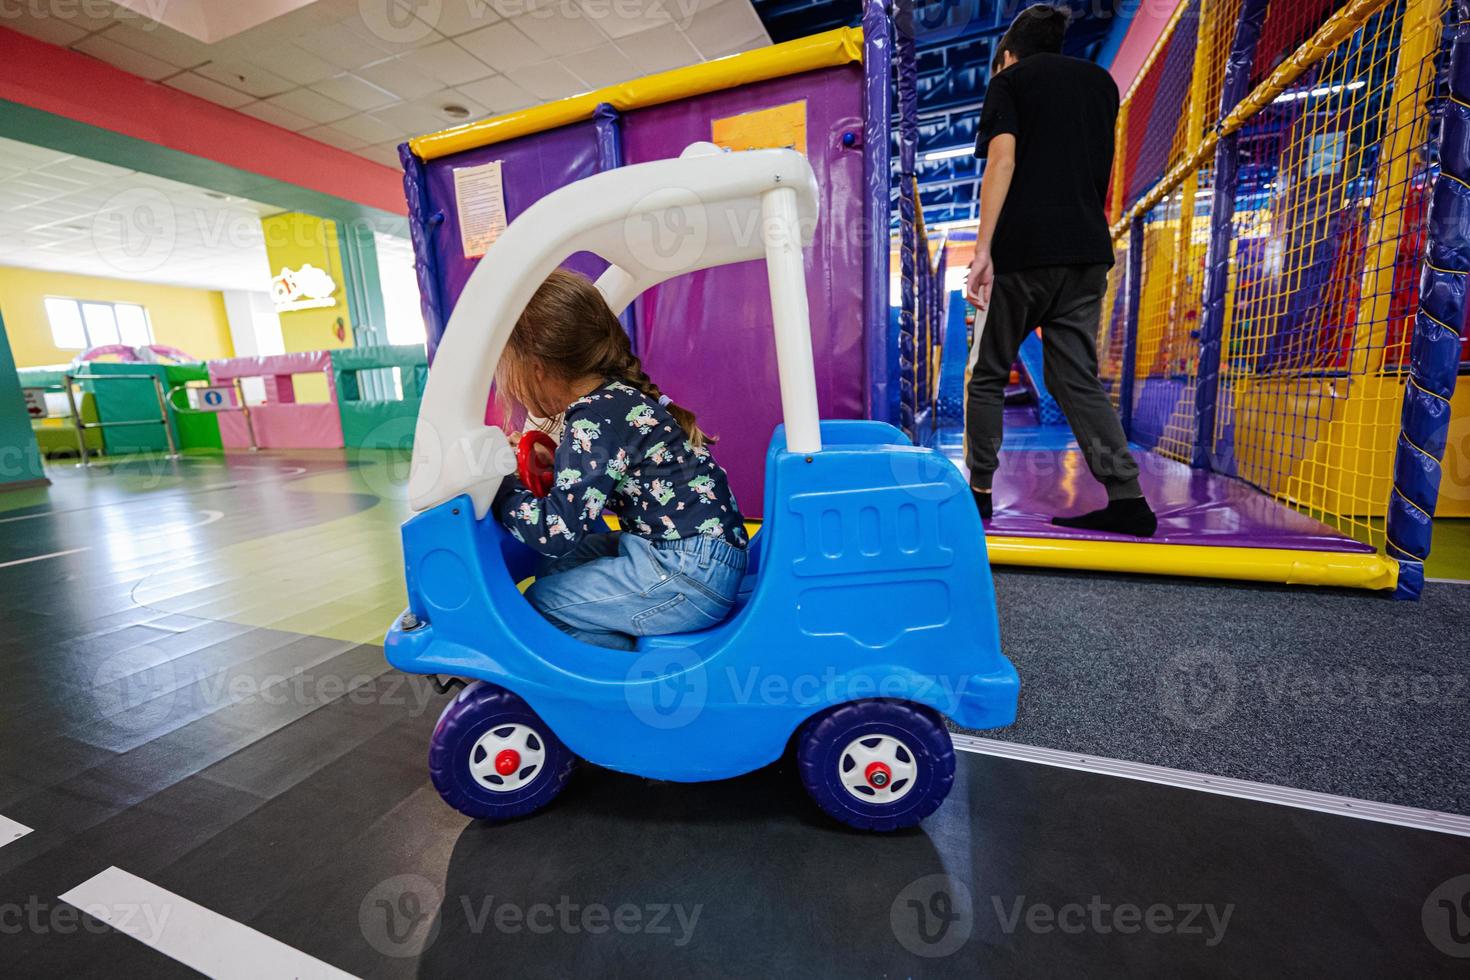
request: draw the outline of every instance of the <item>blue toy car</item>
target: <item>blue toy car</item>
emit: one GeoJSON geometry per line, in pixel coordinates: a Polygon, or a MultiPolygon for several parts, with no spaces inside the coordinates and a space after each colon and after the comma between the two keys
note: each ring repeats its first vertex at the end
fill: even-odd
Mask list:
{"type": "Polygon", "coordinates": [[[1000,648],[982,526],[962,475],[938,452],[913,446],[898,429],[872,421],[818,421],[802,261],[815,221],[816,183],[803,156],[787,149],[726,153],[698,143],[678,159],[622,168],[566,186],[532,206],[505,231],[467,283],[440,346],[418,421],[409,499],[420,512],[402,528],[410,606],[386,636],[387,658],[402,671],[469,679],[439,719],[429,752],[433,782],[448,803],[470,816],[495,820],[529,814],[558,795],[578,758],[618,771],[667,780],[700,781],[738,776],[777,761],[792,743],[802,781],[821,809],[855,828],[889,830],[913,825],[939,807],[952,784],[955,763],[945,718],[970,729],[1008,726],[1015,718],[1019,681],[1000,648]],[[686,271],[764,256],[770,275],[785,423],[775,432],[766,460],[764,515],[740,598],[726,622],[703,632],[642,638],[628,654],[582,644],[546,622],[518,592],[538,556],[509,535],[488,512],[496,487],[516,466],[504,434],[482,421],[491,376],[512,324],[544,277],[571,253],[586,249],[613,263],[598,283],[615,311],[651,285],[686,271]],[[671,228],[698,230],[699,247],[675,256],[651,237],[671,228]],[[757,214],[765,234],[740,235],[757,214]]]}

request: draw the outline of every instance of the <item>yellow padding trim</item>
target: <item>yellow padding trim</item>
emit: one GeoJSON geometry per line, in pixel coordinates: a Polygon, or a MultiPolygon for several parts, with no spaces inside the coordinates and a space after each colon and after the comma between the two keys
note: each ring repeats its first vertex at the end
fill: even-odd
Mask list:
{"type": "Polygon", "coordinates": [[[537,106],[466,124],[408,141],[413,152],[425,161],[590,119],[598,105],[606,103],[621,111],[647,107],[789,75],[861,61],[863,36],[860,28],[840,28],[799,39],[648,76],[537,106]]]}
{"type": "Polygon", "coordinates": [[[985,539],[992,564],[1091,571],[1181,576],[1290,584],[1391,590],[1397,584],[1398,564],[1378,553],[1348,553],[1256,548],[1090,541],[996,536],[985,539]]]}

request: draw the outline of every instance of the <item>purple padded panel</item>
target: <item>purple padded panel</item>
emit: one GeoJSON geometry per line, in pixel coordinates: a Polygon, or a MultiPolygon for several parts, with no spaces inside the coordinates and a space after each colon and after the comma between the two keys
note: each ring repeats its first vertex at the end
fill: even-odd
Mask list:
{"type": "MultiPolygon", "coordinates": [[[[1375,550],[1283,504],[1239,480],[1202,470],[1133,447],[1140,465],[1143,490],[1159,517],[1159,531],[1150,543],[1226,546],[1369,553],[1375,550]]],[[[994,482],[996,514],[986,532],[991,535],[1066,539],[1139,541],[1127,536],[1058,528],[1050,523],[1052,516],[1083,513],[1106,506],[1106,493],[1091,476],[1066,426],[1027,426],[1029,410],[1008,409],[1006,415],[1006,433],[994,482]]],[[[962,469],[963,457],[952,453],[962,469]]]]}
{"type": "MultiPolygon", "coordinates": [[[[862,117],[863,69],[851,65],[815,71],[630,112],[624,117],[624,151],[627,164],[677,157],[689,143],[710,139],[712,120],[800,100],[807,102],[807,150],[821,193],[821,212],[814,246],[809,250],[807,280],[821,417],[864,418],[866,376],[863,295],[864,290],[862,117]],[[859,137],[851,148],[842,145],[842,136],[850,131],[859,137]]],[[[637,304],[638,348],[647,371],[673,399],[699,413],[701,427],[721,438],[714,453],[727,470],[744,513],[755,518],[761,508],[765,451],[781,413],[765,263],[756,261],[681,276],[647,292],[637,304]]]]}
{"type": "MultiPolygon", "coordinates": [[[[560,187],[600,171],[599,136],[595,120],[478,148],[428,162],[425,166],[427,186],[432,207],[443,212],[444,220],[431,235],[439,272],[443,315],[447,321],[462,290],[479,259],[466,259],[463,254],[454,193],[453,170],[501,160],[507,219],[512,220],[533,203],[560,187]]],[[[565,265],[595,278],[606,268],[606,263],[582,252],[565,265]]]]}

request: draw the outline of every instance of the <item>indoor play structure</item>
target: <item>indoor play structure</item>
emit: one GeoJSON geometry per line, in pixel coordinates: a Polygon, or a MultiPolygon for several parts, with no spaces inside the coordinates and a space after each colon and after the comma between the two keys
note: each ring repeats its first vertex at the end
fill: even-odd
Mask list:
{"type": "MultiPolygon", "coordinates": [[[[1436,503],[1460,342],[1469,214],[1462,203],[1467,112],[1451,51],[1461,20],[1445,0],[1227,0],[1182,2],[1123,101],[1113,194],[1117,255],[1100,344],[1105,379],[1144,462],[1145,488],[1160,516],[1160,534],[1148,543],[1055,528],[1050,517],[1102,505],[1066,430],[1047,409],[1043,380],[1009,417],[988,549],[994,562],[1389,589],[1416,596],[1436,503]]],[[[703,139],[730,148],[791,144],[813,164],[823,208],[808,276],[820,403],[828,417],[873,417],[957,455],[964,373],[957,369],[958,297],[944,292],[944,239],[926,231],[914,184],[917,120],[911,3],[864,6],[863,31],[837,31],[635,81],[412,140],[401,153],[432,351],[478,257],[461,228],[456,179],[494,168],[509,218],[567,181],[669,154],[670,146],[703,139]],[[852,230],[886,228],[892,200],[900,296],[889,308],[889,241],[852,230]]],[[[775,421],[776,372],[750,326],[769,324],[751,268],[695,272],[642,296],[625,319],[647,369],[712,421],[739,501],[761,501],[763,441],[775,421]],[[710,364],[739,364],[717,391],[707,381],[710,364]]],[[[1470,497],[1450,480],[1448,514],[1470,497]]],[[[602,263],[581,255],[568,264],[596,275],[602,263]]],[[[1023,355],[1023,378],[1035,383],[1039,368],[1023,355]]]]}
{"type": "Polygon", "coordinates": [[[121,456],[150,452],[219,452],[223,450],[288,449],[409,449],[427,367],[424,349],[419,345],[375,346],[200,362],[175,349],[153,345],[145,349],[115,345],[86,351],[69,366],[22,369],[17,373],[32,405],[33,429],[46,456],[121,456]],[[324,400],[296,401],[297,378],[320,378],[324,400]],[[245,387],[258,378],[257,401],[245,387]]]}
{"type": "MultiPolygon", "coordinates": [[[[1456,21],[1444,0],[1186,1],[1178,9],[1123,104],[1113,191],[1118,253],[1100,343],[1105,378],[1145,463],[1145,487],[1161,516],[1161,534],[1149,543],[1053,528],[1049,517],[1101,506],[1065,428],[1044,411],[1044,382],[1009,417],[989,550],[996,563],[1234,578],[1418,592],[1461,344],[1457,338],[1470,216],[1461,204],[1466,110],[1449,92],[1465,86],[1449,55],[1456,21]]],[[[504,216],[512,219],[553,189],[598,172],[661,157],[699,138],[731,149],[784,145],[804,153],[815,171],[823,210],[808,268],[819,401],[827,417],[875,418],[959,457],[962,311],[944,290],[944,242],[925,230],[914,181],[918,129],[911,3],[866,3],[862,31],[840,30],[658,75],[419,138],[401,148],[431,356],[487,239],[461,226],[460,189],[493,170],[504,216]],[[898,297],[889,308],[889,215],[896,227],[898,297]]],[[[651,373],[710,421],[738,498],[755,517],[763,497],[765,435],[775,422],[777,382],[755,268],[725,266],[662,283],[624,314],[637,350],[651,373]]],[[[596,276],[604,263],[584,254],[567,264],[596,276]]]]}
{"type": "Polygon", "coordinates": [[[510,225],[463,285],[422,400],[409,485],[409,503],[420,512],[402,527],[410,607],[387,634],[389,663],[405,672],[475,679],[445,710],[434,731],[430,760],[435,785],[447,801],[470,816],[497,819],[531,813],[558,795],[577,756],[608,768],[665,780],[700,781],[741,775],[777,760],[793,736],[803,784],[826,813],[855,827],[885,831],[914,824],[939,806],[953,781],[954,757],[943,715],[968,728],[999,727],[1014,720],[1019,680],[1001,651],[982,529],[962,475],[937,450],[915,447],[891,425],[861,420],[820,421],[803,247],[813,242],[820,194],[811,164],[793,149],[730,151],[699,141],[675,159],[626,166],[568,183],[532,205],[510,225]],[[516,590],[539,556],[509,535],[488,509],[503,478],[518,468],[504,431],[483,418],[496,366],[516,320],[545,276],[579,250],[595,254],[609,264],[596,283],[615,312],[676,276],[763,258],[782,419],[766,451],[765,525],[752,544],[751,567],[734,610],[724,624],[694,633],[641,638],[633,663],[573,639],[544,619],[516,590]],[[662,227],[702,228],[701,246],[673,258],[656,247],[662,227]],[[789,698],[742,697],[738,679],[751,672],[793,693],[789,698]],[[814,664],[830,675],[811,685],[814,664]]]}
{"type": "Polygon", "coordinates": [[[1122,106],[1112,190],[1117,254],[1100,341],[1103,373],[1131,437],[1148,455],[1149,485],[1168,542],[1227,547],[1173,553],[1170,570],[1188,571],[1197,564],[1251,565],[1250,577],[1398,589],[1400,596],[1418,595],[1435,512],[1466,514],[1464,475],[1440,482],[1449,418],[1470,408],[1454,382],[1464,360],[1465,277],[1470,265],[1470,69],[1464,38],[1467,10],[1440,0],[1355,0],[1350,3],[1196,0],[1181,4],[1122,106]]]}

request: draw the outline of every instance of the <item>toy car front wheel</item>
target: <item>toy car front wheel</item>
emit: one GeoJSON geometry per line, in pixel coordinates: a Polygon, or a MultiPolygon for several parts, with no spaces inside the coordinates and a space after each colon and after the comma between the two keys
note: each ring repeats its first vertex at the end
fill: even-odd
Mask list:
{"type": "Polygon", "coordinates": [[[478,819],[503,820],[526,815],[545,806],[561,792],[577,760],[527,704],[510,691],[478,681],[461,692],[442,714],[432,737],[429,760],[432,781],[444,800],[462,813],[478,819]]]}
{"type": "Polygon", "coordinates": [[[913,826],[937,809],[949,792],[954,778],[955,761],[951,739],[939,715],[926,708],[906,702],[874,699],[836,706],[808,720],[798,734],[797,761],[803,784],[817,805],[835,819],[858,829],[886,831],[913,826]]]}

